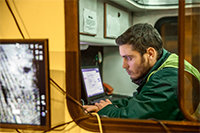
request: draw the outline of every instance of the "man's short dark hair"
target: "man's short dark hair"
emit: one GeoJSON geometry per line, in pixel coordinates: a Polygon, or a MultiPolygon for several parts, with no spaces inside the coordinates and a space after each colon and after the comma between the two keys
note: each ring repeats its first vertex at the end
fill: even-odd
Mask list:
{"type": "Polygon", "coordinates": [[[151,25],[146,23],[140,23],[132,26],[128,29],[121,35],[116,39],[116,41],[117,45],[121,45],[128,44],[132,45],[132,49],[137,51],[141,53],[142,56],[146,51],[147,48],[152,47],[158,52],[158,58],[162,55],[163,43],[160,35],[156,29],[151,25]]]}

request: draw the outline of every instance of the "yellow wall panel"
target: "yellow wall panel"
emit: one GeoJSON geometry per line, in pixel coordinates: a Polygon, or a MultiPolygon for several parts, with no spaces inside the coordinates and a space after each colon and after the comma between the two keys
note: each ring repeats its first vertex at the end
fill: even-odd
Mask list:
{"type": "MultiPolygon", "coordinates": [[[[65,90],[66,87],[65,82],[65,28],[64,23],[65,25],[64,17],[65,19],[64,12],[64,0],[8,0],[9,3],[15,15],[21,29],[26,39],[45,38],[49,38],[49,47],[50,77],[54,80],[65,90]]],[[[71,121],[72,119],[69,114],[66,105],[66,101],[65,97],[55,85],[51,84],[50,86],[51,98],[51,116],[52,126],[66,122],[71,121]]],[[[23,39],[7,6],[6,5],[5,0],[0,0],[0,39],[13,39],[11,38],[23,39]]],[[[57,132],[62,133],[66,132],[73,133],[84,133],[89,132],[78,127],[74,122],[67,126],[65,130],[61,131],[50,131],[53,132],[57,132]]],[[[4,129],[0,128],[0,132],[7,133],[16,132],[16,129],[4,129]]],[[[41,131],[35,131],[25,129],[27,130],[19,130],[25,133],[41,133],[41,131]]]]}

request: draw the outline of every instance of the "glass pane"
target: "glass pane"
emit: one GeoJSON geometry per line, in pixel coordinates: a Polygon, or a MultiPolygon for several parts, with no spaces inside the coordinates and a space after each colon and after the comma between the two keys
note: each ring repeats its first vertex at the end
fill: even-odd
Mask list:
{"type": "MultiPolygon", "coordinates": [[[[180,98],[185,100],[183,100],[184,105],[184,109],[186,113],[194,116],[197,112],[197,116],[193,117],[195,119],[199,119],[200,121],[200,95],[199,97],[200,91],[200,73],[199,75],[200,67],[200,24],[199,26],[200,20],[200,7],[197,7],[195,3],[195,7],[193,4],[190,8],[185,8],[185,46],[184,50],[185,54],[184,60],[188,62],[193,66],[194,66],[193,73],[189,72],[190,71],[185,69],[189,66],[185,63],[184,82],[184,87],[182,90],[184,95],[185,96],[180,98]]],[[[167,17],[159,20],[158,21],[155,26],[157,28],[161,35],[163,39],[164,44],[164,48],[173,53],[179,54],[178,51],[178,19],[175,17],[167,17]]],[[[191,66],[188,67],[191,68],[191,66]]]]}
{"type": "MultiPolygon", "coordinates": [[[[192,76],[191,72],[185,72],[184,75],[184,105],[187,110],[189,114],[193,114],[196,110],[197,112],[197,106],[199,105],[200,101],[200,95],[199,97],[200,91],[200,75],[198,71],[200,71],[200,24],[199,26],[200,20],[200,7],[194,7],[186,9],[185,10],[185,60],[186,60],[193,65],[196,69],[197,70],[193,69],[194,73],[192,76]],[[196,74],[196,76],[193,75],[196,74]]],[[[198,110],[198,116],[195,117],[199,117],[198,119],[200,119],[200,113],[198,110]]],[[[185,70],[186,68],[187,64],[185,62],[185,70]]]]}
{"type": "Polygon", "coordinates": [[[161,36],[163,40],[163,47],[167,50],[172,53],[176,53],[178,56],[178,17],[176,16],[174,17],[165,17],[160,19],[156,22],[155,27],[161,35],[161,36]]]}
{"type": "Polygon", "coordinates": [[[164,44],[164,48],[173,53],[179,54],[178,53],[178,40],[177,21],[176,22],[164,23],[161,28],[161,33],[163,40],[164,44]]]}

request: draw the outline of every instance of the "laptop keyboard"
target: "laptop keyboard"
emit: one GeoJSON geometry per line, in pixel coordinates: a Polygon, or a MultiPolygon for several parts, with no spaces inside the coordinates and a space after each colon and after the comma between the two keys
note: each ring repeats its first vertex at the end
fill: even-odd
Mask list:
{"type": "Polygon", "coordinates": [[[91,101],[91,104],[99,103],[101,99],[102,100],[105,100],[110,98],[108,97],[104,97],[91,101]]]}

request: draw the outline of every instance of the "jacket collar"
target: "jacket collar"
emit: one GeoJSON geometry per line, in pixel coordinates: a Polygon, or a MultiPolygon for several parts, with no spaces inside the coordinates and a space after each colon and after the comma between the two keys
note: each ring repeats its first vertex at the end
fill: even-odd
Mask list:
{"type": "Polygon", "coordinates": [[[160,58],[150,70],[146,76],[141,79],[140,78],[140,83],[138,88],[137,89],[138,93],[139,93],[146,82],[147,78],[148,77],[150,73],[159,68],[159,66],[161,66],[169,56],[171,53],[164,49],[163,48],[163,52],[161,57],[160,58]]]}

